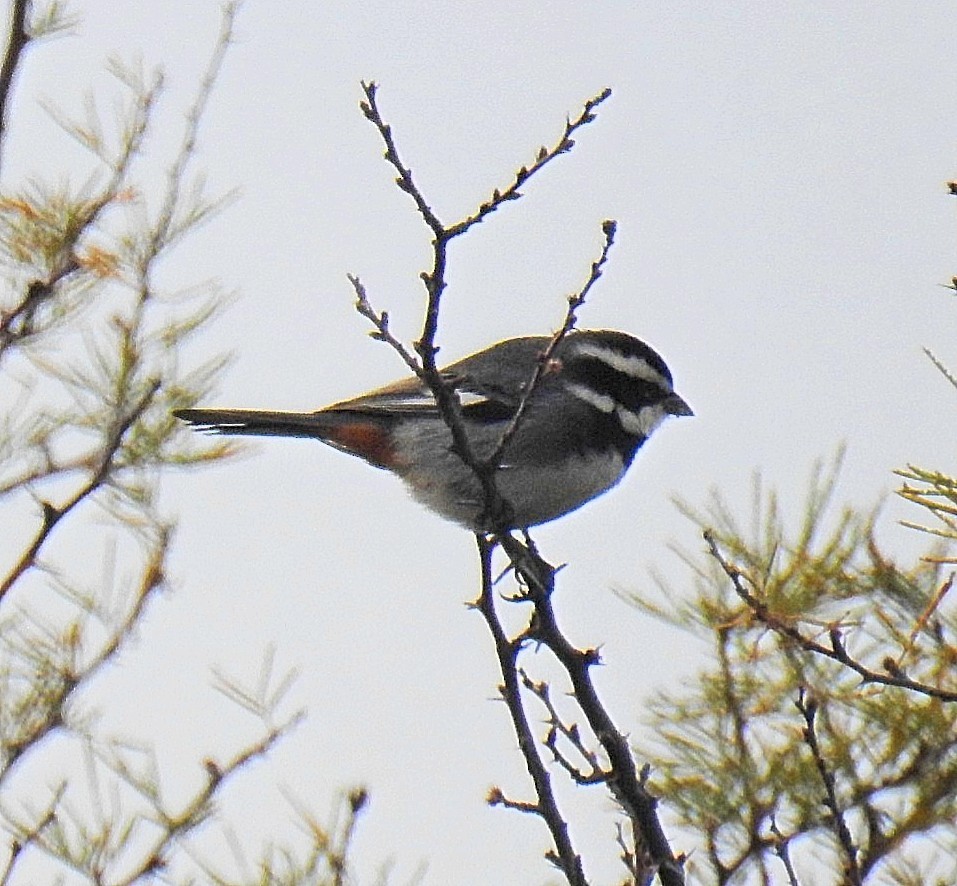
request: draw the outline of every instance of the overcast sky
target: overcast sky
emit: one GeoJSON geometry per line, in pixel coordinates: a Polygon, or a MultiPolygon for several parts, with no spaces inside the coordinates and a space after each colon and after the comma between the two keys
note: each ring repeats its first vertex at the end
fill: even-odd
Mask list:
{"type": "MultiPolygon", "coordinates": [[[[626,329],[660,350],[696,417],[670,422],[654,436],[619,489],[535,535],[546,557],[570,565],[561,573],[557,609],[573,640],[604,649],[599,687],[619,725],[638,736],[643,694],[684,683],[701,649],[621,603],[612,589],[647,587],[654,567],[681,593],[690,577],[668,544],[701,550],[695,530],[672,506],[674,496],[702,505],[713,487],[746,519],[751,474],[760,469],[796,522],[811,467],[848,444],[839,500],[869,506],[894,487],[893,469],[910,462],[953,471],[954,392],[920,351],[926,345],[957,367],[957,305],[942,284],[957,273],[954,235],[957,206],[944,184],[957,173],[957,20],[950,2],[708,3],[321,2],[248,0],[200,136],[211,191],[240,187],[241,200],[182,246],[163,267],[159,283],[172,288],[215,277],[238,297],[190,353],[195,361],[228,350],[235,356],[207,405],[312,409],[396,378],[404,369],[354,312],[346,273],[360,274],[375,305],[390,311],[395,331],[411,339],[420,328],[428,237],[408,198],[394,187],[377,135],[358,110],[361,78],[379,81],[381,108],[424,193],[444,222],[459,220],[560,133],[565,117],[606,86],[615,90],[596,123],[515,202],[453,245],[439,341],[449,361],[504,337],[552,332],[599,250],[603,218],[618,219],[619,235],[607,272],[580,314],[580,326],[626,329]]],[[[155,738],[171,797],[185,796],[201,776],[197,754],[226,755],[254,727],[208,687],[212,665],[253,679],[268,644],[276,644],[278,666],[301,670],[289,707],[306,707],[310,717],[223,805],[242,834],[292,835],[294,816],[273,787],[284,784],[322,820],[339,788],[365,783],[373,799],[355,840],[360,883],[391,859],[398,884],[426,863],[428,884],[546,883],[546,830],[538,821],[483,804],[492,783],[521,798],[530,795],[504,710],[496,703],[493,649],[479,617],[462,605],[476,594],[478,570],[472,537],[412,504],[398,480],[309,440],[252,443],[246,458],[168,478],[163,506],[178,518],[172,593],[151,609],[136,646],[102,684],[105,725],[155,738]]],[[[219,27],[219,2],[77,2],[78,35],[36,48],[27,60],[19,107],[41,95],[69,108],[92,85],[110,99],[103,63],[111,55],[165,66],[169,80],[157,125],[158,145],[172,145],[219,27]]],[[[36,126],[15,130],[6,175],[52,178],[79,157],[49,120],[35,114],[36,126]]],[[[597,792],[575,834],[587,852],[595,882],[614,882],[613,809],[597,792]]],[[[880,534],[892,551],[913,552],[916,541],[894,522],[909,511],[891,501],[880,534]]],[[[228,874],[235,862],[215,840],[206,849],[228,874]]]]}

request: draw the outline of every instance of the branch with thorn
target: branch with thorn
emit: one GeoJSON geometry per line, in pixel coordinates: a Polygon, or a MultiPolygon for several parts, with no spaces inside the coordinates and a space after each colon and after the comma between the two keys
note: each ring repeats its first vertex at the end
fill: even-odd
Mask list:
{"type": "MultiPolygon", "coordinates": [[[[359,108],[376,129],[384,146],[384,157],[396,173],[396,186],[410,197],[432,236],[432,267],[421,275],[427,297],[422,333],[410,350],[390,333],[388,312],[375,310],[359,277],[350,276],[358,312],[374,325],[373,337],[388,344],[431,391],[453,439],[453,450],[475,474],[482,486],[486,514],[492,518],[493,533],[476,535],[482,567],[482,590],[473,607],[482,614],[492,635],[502,677],[501,690],[537,797],[532,803],[510,800],[497,788],[490,793],[489,802],[540,816],[550,831],[554,847],[545,854],[574,886],[586,883],[582,862],[570,839],[567,823],[559,809],[548,770],[525,711],[517,659],[525,643],[530,640],[548,648],[567,672],[576,700],[610,764],[601,768],[593,751],[586,749],[575,727],[563,728],[555,714],[553,729],[562,733],[592,766],[592,773],[580,773],[546,741],[546,746],[571,776],[584,784],[605,783],[628,817],[642,850],[629,854],[632,863],[641,866],[644,883],[658,876],[664,886],[683,886],[683,859],[673,854],[656,815],[657,800],[645,788],[646,771],[639,773],[624,734],[616,727],[597,694],[589,670],[600,658],[595,650],[577,650],[560,631],[551,604],[555,570],[538,553],[528,536],[524,545],[508,529],[508,508],[495,486],[495,476],[503,454],[524,420],[529,402],[563,338],[575,327],[577,311],[601,276],[615,238],[615,222],[602,223],[603,246],[583,286],[569,298],[564,319],[543,352],[516,412],[489,458],[477,459],[466,434],[457,396],[442,377],[436,365],[436,339],[442,297],[446,287],[447,250],[449,242],[523,194],[520,189],[544,167],[574,146],[573,134],[596,118],[596,108],[612,94],[606,89],[588,101],[577,118],[567,120],[561,136],[551,148],[540,147],[532,164],[520,168],[509,185],[497,190],[470,215],[450,226],[443,223],[419,188],[410,167],[401,159],[391,126],[385,122],[379,106],[377,85],[363,82],[364,97],[359,108]],[[504,550],[525,592],[515,599],[535,606],[527,631],[511,639],[506,633],[496,608],[491,554],[498,545],[504,550]]],[[[548,706],[546,690],[537,695],[548,706]]]]}
{"type": "Polygon", "coordinates": [[[585,743],[577,723],[567,724],[559,714],[551,697],[549,683],[542,681],[535,681],[530,678],[523,668],[518,671],[524,687],[536,697],[547,711],[548,732],[544,744],[551,752],[553,758],[577,784],[584,785],[601,783],[607,781],[609,774],[601,766],[595,753],[585,743]],[[559,746],[559,738],[564,738],[571,747],[588,765],[590,769],[587,773],[571,762],[559,746]]]}
{"type": "Polygon", "coordinates": [[[957,701],[957,692],[908,678],[890,657],[883,660],[884,671],[875,671],[851,656],[847,651],[841,631],[837,626],[828,627],[828,646],[807,635],[788,621],[775,615],[767,605],[756,597],[747,587],[744,574],[723,555],[713,532],[706,530],[703,536],[711,554],[732,583],[733,589],[755,618],[784,639],[809,652],[836,661],[858,674],[863,682],[896,687],[912,691],[947,702],[957,701]]]}
{"type": "Polygon", "coordinates": [[[862,874],[858,860],[858,851],[846,823],[844,812],[838,800],[835,777],[829,768],[818,740],[816,728],[816,720],[818,705],[802,686],[795,704],[805,721],[804,740],[811,752],[814,762],[825,788],[825,803],[829,810],[836,836],[845,856],[845,873],[848,883],[852,886],[859,886],[863,883],[862,874]]]}

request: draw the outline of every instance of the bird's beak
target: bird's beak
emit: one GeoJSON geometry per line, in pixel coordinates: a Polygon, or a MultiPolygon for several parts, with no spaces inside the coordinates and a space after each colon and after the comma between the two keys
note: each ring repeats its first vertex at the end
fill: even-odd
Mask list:
{"type": "Polygon", "coordinates": [[[693,416],[694,414],[690,406],[676,393],[673,393],[660,402],[661,404],[669,414],[676,416],[693,416]]]}

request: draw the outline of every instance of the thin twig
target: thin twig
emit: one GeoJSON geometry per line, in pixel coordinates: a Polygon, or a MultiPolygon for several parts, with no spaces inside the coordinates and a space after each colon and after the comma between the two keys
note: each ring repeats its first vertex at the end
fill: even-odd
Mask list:
{"type": "Polygon", "coordinates": [[[957,378],[941,359],[937,357],[935,353],[930,349],[926,347],[922,350],[951,385],[957,388],[957,378]]]}
{"type": "Polygon", "coordinates": [[[488,468],[493,471],[499,467],[504,453],[523,420],[529,403],[542,379],[550,370],[555,351],[561,342],[574,327],[577,319],[577,310],[583,305],[588,294],[601,275],[613,244],[616,231],[616,223],[612,220],[606,220],[602,227],[604,241],[599,258],[592,263],[590,274],[580,290],[568,298],[568,307],[561,326],[553,335],[548,344],[540,356],[533,375],[528,383],[517,408],[508,425],[503,432],[498,444],[487,460],[488,468]]]}
{"type": "Polygon", "coordinates": [[[348,867],[347,863],[349,850],[351,846],[359,815],[368,803],[369,796],[367,791],[363,788],[359,788],[350,792],[348,799],[349,806],[346,821],[340,838],[338,842],[338,848],[332,847],[330,853],[330,864],[333,869],[333,886],[343,886],[347,883],[348,867]]]}
{"type": "Polygon", "coordinates": [[[2,599],[23,574],[36,564],[39,554],[60,521],[107,482],[116,467],[116,457],[121,449],[124,435],[148,407],[159,387],[159,381],[153,380],[135,405],[116,422],[104,441],[102,448],[97,454],[98,464],[86,482],[61,505],[55,506],[47,502],[42,503],[43,514],[41,524],[32,541],[23,552],[20,558],[0,584],[0,599],[2,599]]]}
{"type": "MultiPolygon", "coordinates": [[[[5,756],[3,769],[0,773],[0,783],[5,783],[16,769],[15,763],[22,763],[30,751],[35,750],[46,736],[58,729],[64,722],[64,707],[72,694],[80,684],[87,684],[96,672],[113,660],[133,635],[133,628],[139,623],[148,602],[165,584],[165,564],[170,538],[169,530],[164,526],[143,567],[138,587],[130,607],[120,624],[113,628],[109,637],[91,660],[80,669],[74,662],[59,670],[55,694],[49,698],[44,707],[45,713],[34,728],[20,736],[14,741],[8,740],[4,747],[5,756]]],[[[81,645],[77,638],[77,648],[81,645]]]]}
{"type": "Polygon", "coordinates": [[[0,880],[0,886],[8,886],[15,872],[17,864],[23,856],[23,852],[32,846],[38,844],[47,828],[57,821],[57,812],[67,784],[63,783],[55,790],[52,798],[48,804],[46,812],[38,818],[32,826],[21,830],[11,821],[16,831],[14,840],[10,848],[10,854],[0,880]]]}
{"type": "Polygon", "coordinates": [[[516,173],[513,181],[503,190],[496,189],[488,200],[482,204],[476,213],[449,227],[445,233],[448,238],[456,237],[464,233],[474,225],[481,222],[490,214],[507,202],[518,199],[522,196],[520,188],[533,176],[557,157],[571,150],[575,144],[572,138],[576,131],[595,120],[597,108],[612,95],[612,91],[609,87],[586,101],[581,113],[575,120],[567,119],[563,134],[551,148],[539,147],[535,160],[530,166],[522,166],[516,173]]]}
{"type": "Polygon", "coordinates": [[[858,861],[858,851],[846,823],[843,811],[838,801],[834,774],[830,770],[817,740],[816,727],[817,702],[801,687],[795,705],[805,721],[804,738],[811,752],[817,769],[825,787],[825,802],[831,814],[836,835],[845,855],[846,861],[845,873],[852,886],[861,886],[863,881],[858,861]]]}
{"type": "Polygon", "coordinates": [[[404,164],[400,158],[392,134],[391,126],[384,122],[377,104],[377,95],[378,85],[373,81],[368,82],[362,81],[361,86],[367,100],[360,102],[360,108],[365,116],[377,129],[386,147],[384,157],[397,171],[396,185],[412,198],[420,215],[437,238],[445,235],[445,228],[432,209],[414,182],[411,169],[404,164]]]}
{"type": "Polygon", "coordinates": [[[132,637],[135,626],[140,623],[149,601],[159,593],[166,584],[166,575],[165,570],[171,536],[169,527],[161,526],[153,547],[149,552],[143,565],[132,603],[122,620],[112,631],[111,635],[91,660],[84,666],[82,675],[74,675],[77,686],[81,678],[86,683],[97,671],[102,669],[113,660],[124,646],[132,637]]]}
{"type": "Polygon", "coordinates": [[[779,829],[776,821],[772,818],[770,829],[771,833],[775,839],[773,845],[775,853],[781,861],[785,869],[788,879],[789,886],[801,886],[792,862],[789,849],[790,841],[779,829]]]}
{"type": "Polygon", "coordinates": [[[852,657],[847,652],[838,627],[831,627],[828,632],[830,645],[826,646],[805,634],[784,620],[775,616],[768,606],[753,595],[746,587],[741,571],[728,561],[720,551],[714,535],[709,529],[703,535],[711,554],[731,581],[735,591],[756,618],[776,633],[792,641],[805,650],[838,662],[860,675],[863,682],[892,686],[917,692],[944,701],[952,702],[957,701],[957,693],[911,679],[895,668],[893,659],[887,658],[883,662],[886,672],[874,671],[852,657]]]}
{"type": "MultiPolygon", "coordinates": [[[[581,114],[574,120],[568,120],[562,135],[552,148],[540,148],[534,164],[521,167],[512,183],[503,191],[495,190],[491,198],[474,214],[450,226],[444,225],[429,204],[415,182],[411,170],[399,157],[390,125],[384,121],[377,103],[377,83],[363,81],[362,88],[366,99],[359,105],[366,117],[376,127],[385,146],[385,158],[397,172],[396,185],[413,199],[419,213],[433,234],[433,268],[421,275],[429,297],[422,332],[415,346],[422,360],[424,376],[431,386],[441,386],[435,362],[436,351],[435,342],[438,326],[439,305],[445,288],[445,275],[448,242],[466,231],[504,203],[517,199],[520,195],[519,187],[558,156],[569,151],[575,145],[571,137],[577,130],[595,119],[595,109],[611,95],[611,89],[606,89],[586,102],[581,114]]],[[[451,410],[443,396],[434,388],[440,410],[451,410]]]]}
{"type": "Polygon", "coordinates": [[[0,153],[4,147],[8,121],[10,96],[14,79],[24,51],[29,43],[31,38],[26,25],[26,18],[30,0],[14,0],[12,8],[6,51],[0,69],[0,153]]]}
{"type": "Polygon", "coordinates": [[[83,203],[81,215],[70,227],[58,251],[60,257],[45,278],[29,281],[19,303],[0,313],[0,358],[12,344],[33,334],[33,321],[40,307],[55,295],[58,286],[83,268],[76,251],[77,245],[82,237],[95,226],[102,213],[116,200],[134,158],[140,150],[163,79],[158,74],[143,94],[138,97],[133,119],[119,156],[114,162],[110,177],[97,196],[83,203]]]}
{"type": "Polygon", "coordinates": [[[174,214],[179,203],[186,168],[195,153],[199,128],[214,87],[218,79],[233,37],[236,16],[243,0],[233,0],[223,5],[219,32],[214,49],[202,78],[198,92],[186,115],[186,126],[179,150],[173,162],[167,171],[167,186],[163,204],[153,228],[147,252],[148,257],[156,255],[170,242],[174,214]]]}
{"type": "Polygon", "coordinates": [[[421,364],[412,352],[408,350],[402,342],[392,334],[389,328],[389,314],[385,311],[379,312],[375,310],[368,298],[367,292],[364,285],[358,277],[349,273],[347,277],[353,287],[356,294],[355,308],[359,314],[369,320],[377,330],[370,336],[389,345],[401,358],[409,369],[424,381],[424,374],[421,364]]]}
{"type": "Polygon", "coordinates": [[[218,764],[211,760],[205,761],[206,781],[184,805],[179,813],[170,814],[158,807],[155,809],[162,832],[151,847],[144,853],[144,860],[124,877],[113,881],[119,886],[129,886],[164,870],[167,865],[169,851],[175,842],[207,821],[207,812],[213,799],[221,793],[226,783],[242,769],[253,761],[266,756],[276,743],[290,732],[301,722],[303,715],[299,714],[267,732],[262,739],[248,746],[225,764],[218,764]]]}
{"type": "Polygon", "coordinates": [[[576,783],[581,785],[602,783],[607,780],[609,774],[601,768],[596,754],[585,745],[581,732],[577,724],[567,724],[560,715],[551,697],[550,686],[546,681],[533,681],[523,669],[518,669],[523,686],[541,702],[548,714],[547,722],[549,729],[544,743],[551,752],[554,760],[561,766],[576,783]],[[558,745],[559,737],[563,737],[590,767],[590,772],[584,772],[567,758],[558,745]]]}

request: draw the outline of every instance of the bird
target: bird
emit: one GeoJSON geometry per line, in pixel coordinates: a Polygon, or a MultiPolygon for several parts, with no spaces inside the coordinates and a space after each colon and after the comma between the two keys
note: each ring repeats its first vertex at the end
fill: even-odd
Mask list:
{"type": "Polygon", "coordinates": [[[485,492],[474,470],[456,453],[452,436],[429,387],[415,375],[310,413],[222,408],[190,408],[173,411],[176,417],[200,430],[218,434],[313,438],[397,475],[408,485],[413,497],[442,517],[478,533],[527,529],[562,517],[615,486],[626,473],[639,449],[666,417],[694,415],[687,403],[674,391],[672,375],[662,358],[648,345],[628,333],[609,329],[574,330],[562,337],[544,362],[551,336],[528,336],[504,340],[440,369],[442,379],[459,398],[462,427],[477,460],[491,458],[525,397],[524,411],[502,453],[494,475],[495,487],[505,505],[504,516],[487,514],[485,492]]]}

